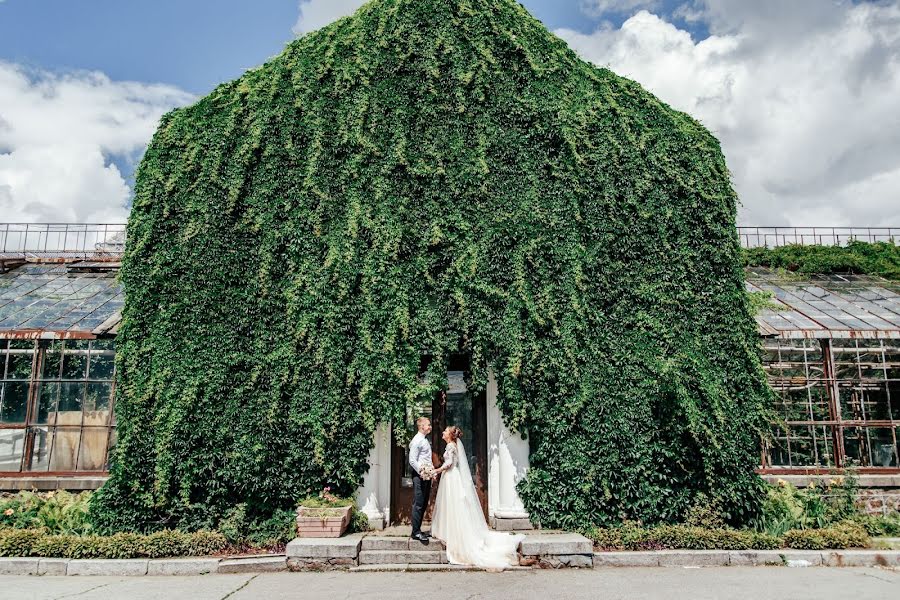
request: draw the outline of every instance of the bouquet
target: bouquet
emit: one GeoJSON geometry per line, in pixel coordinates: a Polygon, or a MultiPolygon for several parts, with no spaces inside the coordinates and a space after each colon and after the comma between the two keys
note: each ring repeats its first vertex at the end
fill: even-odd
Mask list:
{"type": "Polygon", "coordinates": [[[422,480],[429,481],[433,479],[435,475],[435,469],[431,461],[423,461],[420,465],[419,473],[422,480]]]}

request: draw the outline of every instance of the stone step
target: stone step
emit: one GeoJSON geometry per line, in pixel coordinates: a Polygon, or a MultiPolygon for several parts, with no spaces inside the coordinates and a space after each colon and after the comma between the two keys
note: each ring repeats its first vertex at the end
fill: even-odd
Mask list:
{"type": "Polygon", "coordinates": [[[386,550],[401,551],[405,550],[422,551],[427,551],[432,550],[439,551],[445,549],[445,545],[440,541],[432,538],[427,544],[406,537],[378,536],[368,536],[362,539],[361,551],[373,551],[386,550]]]}
{"type": "Polygon", "coordinates": [[[361,551],[359,555],[359,565],[385,565],[408,564],[447,564],[446,552],[436,550],[426,551],[398,550],[370,550],[368,551],[361,551]]]}

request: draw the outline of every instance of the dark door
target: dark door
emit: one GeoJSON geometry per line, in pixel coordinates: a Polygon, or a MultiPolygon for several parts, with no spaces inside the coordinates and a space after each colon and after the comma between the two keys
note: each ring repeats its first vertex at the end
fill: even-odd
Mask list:
{"type": "MultiPolygon", "coordinates": [[[[432,421],[432,433],[430,437],[433,453],[433,461],[436,466],[441,464],[445,445],[441,436],[446,426],[455,425],[464,431],[463,442],[468,454],[469,466],[485,516],[487,511],[486,393],[482,392],[477,394],[471,392],[468,385],[468,363],[465,358],[459,357],[451,361],[448,373],[448,389],[436,394],[429,404],[427,400],[415,406],[408,413],[407,422],[403,424],[410,437],[416,433],[415,421],[420,416],[428,416],[432,421]]],[[[402,448],[395,443],[392,452],[391,524],[409,524],[413,494],[412,485],[412,470],[408,463],[408,447],[402,448]]],[[[425,520],[430,520],[439,480],[437,485],[433,485],[425,520]]]]}

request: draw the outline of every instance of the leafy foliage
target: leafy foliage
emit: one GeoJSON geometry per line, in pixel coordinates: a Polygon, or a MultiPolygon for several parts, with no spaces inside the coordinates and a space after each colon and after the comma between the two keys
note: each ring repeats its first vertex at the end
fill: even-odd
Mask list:
{"type": "Polygon", "coordinates": [[[775,535],[750,529],[710,528],[685,525],[663,525],[646,529],[633,523],[625,523],[615,528],[590,528],[584,532],[597,548],[605,551],[618,550],[638,551],[649,550],[773,550],[783,548],[820,550],[828,549],[869,548],[873,543],[864,527],[853,521],[844,521],[816,529],[792,529],[780,535],[775,535]]]}
{"type": "Polygon", "coordinates": [[[52,533],[77,535],[90,533],[93,529],[89,517],[89,504],[91,492],[72,494],[65,491],[57,491],[45,493],[23,491],[13,495],[0,496],[0,527],[8,527],[22,529],[34,528],[47,530],[52,533]]]}
{"type": "Polygon", "coordinates": [[[513,0],[374,0],[351,16],[292,42],[281,55],[192,105],[166,114],[138,170],[121,278],[127,297],[118,341],[118,442],[110,479],[91,507],[102,530],[141,530],[216,522],[236,504],[245,504],[247,519],[265,518],[325,484],[347,497],[359,486],[377,423],[403,420],[408,403],[443,387],[451,354],[471,355],[473,390],[484,390],[490,369],[496,374],[500,407],[509,425],[531,440],[531,471],[519,487],[527,508],[542,525],[572,528],[633,518],[649,522],[678,520],[701,492],[720,502],[729,523],[752,518],[762,486],[753,469],[770,393],[759,364],[756,327],[749,314],[735,225],[736,199],[718,141],[693,118],[669,108],[635,83],[582,61],[513,0]]]}
{"type": "Polygon", "coordinates": [[[768,291],[753,291],[748,293],[751,314],[756,315],[764,311],[783,311],[788,309],[786,305],[780,303],[775,301],[773,293],[768,291]]]}
{"type": "Polygon", "coordinates": [[[856,476],[851,473],[847,476],[811,483],[807,488],[798,488],[783,480],[779,480],[777,485],[769,486],[759,514],[755,522],[756,529],[777,536],[783,535],[790,530],[801,530],[825,528],[860,516],[857,505],[858,485],[856,476]]]}
{"type": "Polygon", "coordinates": [[[839,273],[876,275],[894,280],[900,280],[900,247],[891,242],[881,242],[871,243],[859,241],[850,241],[847,246],[790,245],[774,248],[763,247],[744,250],[744,259],[747,266],[758,266],[785,269],[789,271],[806,274],[828,274],[839,273]]]}
{"type": "Polygon", "coordinates": [[[819,550],[831,549],[864,548],[869,547],[871,541],[864,527],[852,521],[846,521],[826,528],[816,529],[797,529],[786,532],[784,536],[784,542],[787,547],[798,549],[819,550]]]}
{"type": "Polygon", "coordinates": [[[31,556],[79,559],[94,558],[122,559],[127,558],[156,558],[180,556],[206,556],[222,552],[227,546],[225,538],[217,532],[200,532],[188,533],[166,530],[147,535],[123,532],[110,536],[53,534],[43,529],[0,529],[0,557],[24,557],[31,556]]]}

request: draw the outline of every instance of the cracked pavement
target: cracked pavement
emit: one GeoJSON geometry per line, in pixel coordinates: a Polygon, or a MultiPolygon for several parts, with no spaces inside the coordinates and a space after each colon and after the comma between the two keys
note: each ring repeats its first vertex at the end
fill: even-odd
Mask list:
{"type": "Polygon", "coordinates": [[[30,577],[0,576],[0,599],[47,600],[65,598],[114,600],[224,600],[328,598],[334,600],[350,597],[355,600],[436,597],[446,598],[531,600],[558,599],[625,599],[660,598],[667,600],[815,599],[822,600],[862,597],[872,600],[900,598],[900,570],[851,568],[728,567],[724,568],[618,568],[589,570],[527,571],[500,573],[468,572],[360,573],[274,573],[177,577],[30,577]]]}

